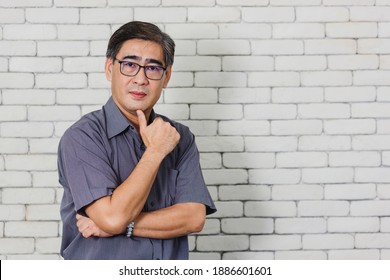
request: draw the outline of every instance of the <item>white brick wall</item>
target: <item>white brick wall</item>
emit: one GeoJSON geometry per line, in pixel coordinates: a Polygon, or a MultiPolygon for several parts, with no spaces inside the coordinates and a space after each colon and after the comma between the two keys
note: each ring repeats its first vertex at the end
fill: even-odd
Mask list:
{"type": "Polygon", "coordinates": [[[191,259],[390,259],[390,168],[390,0],[155,0],[142,1],[106,0],[2,0],[0,4],[0,259],[59,259],[61,232],[59,209],[62,193],[57,176],[56,151],[59,140],[66,129],[84,114],[103,105],[109,96],[109,85],[103,73],[105,51],[109,37],[121,24],[131,20],[147,20],[157,24],[175,39],[177,47],[174,71],[169,88],[165,90],[156,110],[189,126],[196,136],[205,178],[219,211],[208,218],[205,228],[201,233],[190,237],[191,259]]]}

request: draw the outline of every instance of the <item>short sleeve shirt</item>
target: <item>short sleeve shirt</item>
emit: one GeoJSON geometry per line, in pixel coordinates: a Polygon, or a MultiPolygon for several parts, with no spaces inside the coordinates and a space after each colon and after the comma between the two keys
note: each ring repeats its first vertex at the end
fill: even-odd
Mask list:
{"type": "MultiPolygon", "coordinates": [[[[111,195],[120,184],[130,175],[145,151],[145,147],[135,128],[124,116],[111,97],[102,109],[88,114],[83,117],[65,132],[60,142],[58,152],[58,164],[59,182],[63,186],[64,192],[61,204],[61,218],[63,222],[63,232],[61,248],[61,255],[67,259],[188,259],[188,236],[162,240],[137,237],[127,238],[124,234],[106,238],[100,238],[96,237],[84,238],[79,232],[76,225],[76,211],[83,214],[83,208],[99,198],[111,195]]],[[[142,211],[146,212],[168,207],[177,203],[194,202],[201,203],[206,206],[206,215],[217,211],[208,191],[203,178],[199,162],[199,155],[195,142],[194,136],[186,126],[170,120],[163,116],[158,116],[172,124],[177,130],[181,136],[179,144],[175,148],[162,162],[146,202],[142,211]]],[[[157,116],[153,111],[151,121],[157,116]]]]}

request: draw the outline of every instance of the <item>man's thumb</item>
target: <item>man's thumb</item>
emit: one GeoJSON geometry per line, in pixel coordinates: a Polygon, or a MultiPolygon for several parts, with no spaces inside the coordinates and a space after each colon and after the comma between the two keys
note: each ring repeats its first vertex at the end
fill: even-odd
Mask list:
{"type": "Polygon", "coordinates": [[[146,118],[144,112],[141,110],[137,110],[138,122],[139,122],[140,130],[144,130],[142,129],[146,128],[147,124],[146,118]]]}

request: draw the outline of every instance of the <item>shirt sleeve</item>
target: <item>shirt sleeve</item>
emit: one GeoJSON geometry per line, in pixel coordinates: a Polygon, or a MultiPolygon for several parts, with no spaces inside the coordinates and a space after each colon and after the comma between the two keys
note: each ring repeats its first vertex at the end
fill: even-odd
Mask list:
{"type": "Polygon", "coordinates": [[[109,158],[103,142],[96,132],[92,133],[84,131],[78,128],[67,130],[62,138],[59,147],[58,163],[60,183],[66,188],[69,188],[75,205],[76,211],[80,211],[84,207],[96,200],[100,198],[111,194],[118,184],[115,173],[110,165],[109,158]]]}
{"type": "Polygon", "coordinates": [[[216,212],[216,208],[211,197],[204,180],[201,169],[198,150],[195,141],[195,137],[187,128],[187,132],[181,145],[182,152],[177,166],[178,174],[176,182],[176,186],[175,203],[192,202],[203,203],[206,207],[206,214],[208,215],[216,212]]]}

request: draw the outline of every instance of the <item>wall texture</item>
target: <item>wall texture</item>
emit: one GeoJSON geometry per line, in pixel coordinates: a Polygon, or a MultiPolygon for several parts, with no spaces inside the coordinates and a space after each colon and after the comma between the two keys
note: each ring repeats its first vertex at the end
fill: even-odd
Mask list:
{"type": "Polygon", "coordinates": [[[205,177],[219,212],[209,217],[203,233],[190,237],[192,259],[390,259],[390,0],[384,0],[116,0],[0,0],[0,259],[58,259],[61,229],[59,218],[59,205],[62,193],[56,173],[56,149],[63,131],[84,114],[101,107],[110,96],[109,85],[103,74],[104,55],[108,38],[118,26],[130,20],[142,20],[155,22],[175,39],[178,48],[172,80],[156,110],[189,126],[196,135],[205,177]]]}

